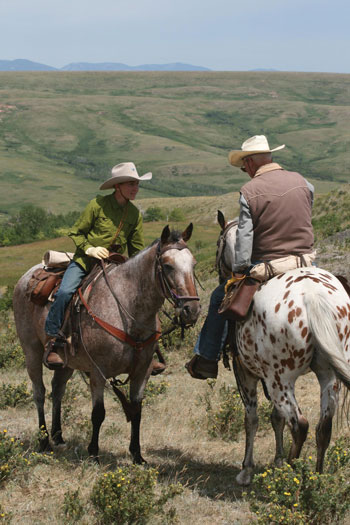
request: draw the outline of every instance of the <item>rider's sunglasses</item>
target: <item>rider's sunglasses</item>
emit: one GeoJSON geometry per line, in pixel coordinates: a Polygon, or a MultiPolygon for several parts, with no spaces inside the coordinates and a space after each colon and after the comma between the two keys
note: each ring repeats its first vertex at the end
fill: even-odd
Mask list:
{"type": "Polygon", "coordinates": [[[243,166],[240,168],[241,170],[242,171],[246,173],[247,173],[247,171],[244,165],[244,162],[250,157],[246,156],[248,157],[244,157],[243,160],[243,166]]]}

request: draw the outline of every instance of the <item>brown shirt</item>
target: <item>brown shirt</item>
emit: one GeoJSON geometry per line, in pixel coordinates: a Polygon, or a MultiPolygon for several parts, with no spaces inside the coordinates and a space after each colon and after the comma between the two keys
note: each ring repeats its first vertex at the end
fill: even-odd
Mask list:
{"type": "Polygon", "coordinates": [[[291,254],[312,253],[314,240],[311,219],[311,211],[312,205],[310,191],[304,178],[299,173],[283,170],[276,162],[263,166],[258,170],[254,178],[242,187],[241,192],[249,207],[253,225],[253,242],[251,260],[255,262],[259,261],[276,259],[291,254]]]}

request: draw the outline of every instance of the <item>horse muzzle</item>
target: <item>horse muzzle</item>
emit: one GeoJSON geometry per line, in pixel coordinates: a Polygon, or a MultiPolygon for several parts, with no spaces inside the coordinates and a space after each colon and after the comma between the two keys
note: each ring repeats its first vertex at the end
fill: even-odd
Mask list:
{"type": "Polygon", "coordinates": [[[188,300],[184,300],[183,304],[175,309],[176,314],[184,325],[191,325],[191,326],[195,324],[199,316],[201,309],[199,298],[192,298],[188,300]]]}

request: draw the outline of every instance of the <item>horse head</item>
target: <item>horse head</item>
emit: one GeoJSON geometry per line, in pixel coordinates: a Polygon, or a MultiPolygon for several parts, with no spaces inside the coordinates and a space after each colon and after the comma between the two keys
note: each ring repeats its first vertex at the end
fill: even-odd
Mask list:
{"type": "Polygon", "coordinates": [[[233,221],[226,222],[224,215],[219,209],[217,217],[221,230],[217,243],[216,261],[215,265],[219,275],[220,283],[224,282],[227,278],[231,277],[235,254],[236,233],[238,225],[238,220],[236,217],[233,221]]]}
{"type": "Polygon", "coordinates": [[[173,305],[183,325],[193,325],[197,321],[200,311],[200,305],[195,283],[194,269],[196,262],[186,243],[190,239],[193,229],[193,225],[191,222],[188,227],[181,233],[176,231],[170,231],[169,226],[165,227],[162,232],[161,237],[157,246],[157,275],[163,294],[173,305]]]}

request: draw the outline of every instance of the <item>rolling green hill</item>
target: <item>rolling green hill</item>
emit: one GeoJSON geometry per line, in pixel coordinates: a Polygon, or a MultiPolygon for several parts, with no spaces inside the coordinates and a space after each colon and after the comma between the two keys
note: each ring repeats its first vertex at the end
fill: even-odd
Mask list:
{"type": "Polygon", "coordinates": [[[325,192],[345,182],[350,166],[349,144],[350,90],[350,75],[261,72],[238,73],[232,72],[146,72],[91,73],[36,72],[24,73],[1,72],[0,79],[0,212],[5,216],[16,211],[25,203],[37,204],[56,213],[82,209],[88,200],[94,196],[101,181],[105,179],[114,164],[130,160],[135,162],[141,173],[151,169],[155,177],[140,190],[140,197],[216,195],[237,191],[246,178],[240,171],[228,165],[227,154],[234,147],[239,147],[246,138],[255,134],[266,134],[272,147],[285,142],[287,148],[275,157],[287,168],[298,170],[315,183],[318,192],[325,192]]]}

